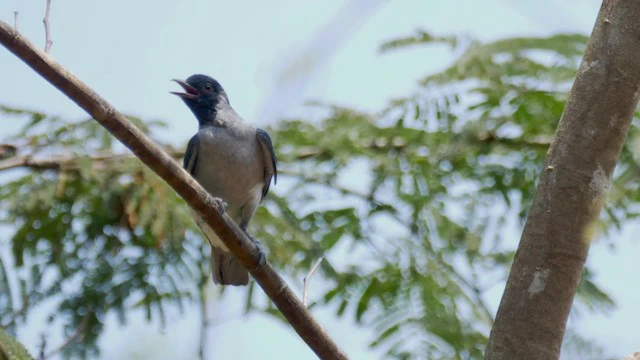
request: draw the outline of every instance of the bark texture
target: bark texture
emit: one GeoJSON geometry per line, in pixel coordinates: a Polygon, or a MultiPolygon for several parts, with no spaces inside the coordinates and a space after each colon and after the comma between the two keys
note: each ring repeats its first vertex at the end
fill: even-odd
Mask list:
{"type": "Polygon", "coordinates": [[[615,165],[618,159],[637,105],[640,91],[640,0],[609,0],[603,2],[582,62],[547,157],[501,302],[485,354],[485,359],[529,359],[542,360],[559,358],[566,323],[587,256],[590,243],[595,234],[595,224],[602,209],[615,165]]]}

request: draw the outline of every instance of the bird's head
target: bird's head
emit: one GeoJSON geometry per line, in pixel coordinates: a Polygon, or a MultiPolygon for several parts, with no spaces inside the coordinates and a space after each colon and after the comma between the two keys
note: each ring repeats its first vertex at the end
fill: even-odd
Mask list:
{"type": "Polygon", "coordinates": [[[220,84],[214,79],[205,75],[197,74],[191,76],[184,81],[175,79],[173,81],[177,82],[184,90],[184,92],[170,92],[182,98],[185,103],[191,110],[201,124],[214,123],[217,111],[221,107],[229,105],[228,97],[220,84]]]}

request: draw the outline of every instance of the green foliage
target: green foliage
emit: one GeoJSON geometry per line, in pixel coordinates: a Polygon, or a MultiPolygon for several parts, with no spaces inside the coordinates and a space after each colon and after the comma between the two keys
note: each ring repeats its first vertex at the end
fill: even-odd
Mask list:
{"type": "MultiPolygon", "coordinates": [[[[413,96],[395,100],[375,116],[335,106],[317,105],[326,117],[315,124],[302,120],[285,120],[270,129],[280,161],[281,181],[258,211],[251,229],[269,248],[269,260],[286,273],[300,279],[320,256],[326,256],[314,281],[311,306],[333,306],[337,316],[348,316],[374,333],[370,346],[393,358],[465,359],[481,358],[493,318],[485,297],[486,292],[506,277],[513,255],[516,233],[523,223],[548,148],[587,40],[583,35],[558,35],[545,38],[514,38],[485,43],[466,38],[433,36],[423,31],[414,36],[389,42],[380,47],[384,51],[411,46],[449,45],[455,58],[445,70],[422,78],[413,96]]],[[[206,262],[200,239],[182,201],[163,182],[130,157],[107,155],[120,150],[108,134],[91,121],[69,124],[43,114],[1,107],[6,117],[26,118],[26,128],[10,140],[24,153],[67,156],[62,165],[32,166],[7,182],[0,191],[0,222],[14,226],[11,259],[0,258],[0,284],[1,324],[14,328],[22,323],[31,310],[47,299],[58,299],[55,318],[63,322],[68,333],[87,327],[82,342],[68,348],[67,356],[92,354],[106,314],[114,311],[125,322],[128,309],[143,306],[149,317],[163,318],[163,307],[194,299],[208,272],[200,265],[206,262]],[[10,286],[9,277],[19,277],[19,288],[10,286]]],[[[600,229],[605,232],[638,215],[638,167],[635,160],[636,119],[631,140],[624,150],[600,229]]],[[[577,297],[580,309],[607,310],[614,306],[612,299],[598,287],[590,270],[586,270],[577,297]]],[[[272,305],[250,286],[245,309],[257,309],[281,318],[272,305]]],[[[136,121],[149,134],[159,125],[136,121]]]]}
{"type": "MultiPolygon", "coordinates": [[[[0,316],[1,324],[11,330],[27,317],[30,310],[47,300],[57,299],[57,311],[49,318],[50,322],[63,321],[68,336],[80,329],[83,333],[83,344],[66,348],[68,356],[96,356],[95,341],[102,330],[104,317],[109,312],[115,312],[123,323],[128,309],[134,306],[144,306],[149,319],[154,311],[161,316],[167,303],[181,305],[194,294],[195,280],[202,276],[197,264],[204,261],[200,249],[200,239],[193,236],[183,241],[185,230],[194,227],[182,200],[155,175],[134,158],[117,158],[112,161],[94,161],[89,154],[102,154],[113,150],[112,138],[95,122],[90,120],[69,124],[35,113],[24,113],[33,119],[15,139],[25,144],[20,151],[30,153],[34,159],[64,151],[66,160],[72,153],[71,161],[64,161],[61,166],[22,174],[0,188],[1,222],[14,225],[15,232],[11,241],[14,267],[19,271],[19,290],[9,286],[7,267],[3,265],[0,302],[8,305],[0,316]],[[20,298],[20,304],[12,304],[15,298],[20,298]],[[54,277],[47,282],[46,275],[54,277]]],[[[147,131],[148,126],[133,119],[147,131]]]]}
{"type": "Polygon", "coordinates": [[[5,360],[32,360],[33,358],[25,348],[24,346],[17,341],[1,328],[0,329],[0,359],[5,360]]]}
{"type": "MultiPolygon", "coordinates": [[[[561,35],[538,39],[526,38],[507,39],[485,44],[463,39],[436,37],[422,32],[419,36],[383,44],[383,50],[402,46],[433,43],[448,43],[459,56],[444,71],[424,77],[414,96],[396,100],[378,116],[354,112],[349,109],[327,106],[328,116],[318,125],[299,120],[285,121],[273,128],[284,170],[295,182],[285,196],[295,208],[288,213],[308,215],[297,217],[298,233],[309,232],[314,253],[329,253],[324,275],[333,285],[320,301],[335,305],[337,315],[353,314],[355,321],[373,329],[377,333],[370,346],[385,349],[387,356],[402,358],[425,354],[430,358],[481,358],[493,317],[482,295],[499,280],[505,278],[513,255],[514,234],[503,230],[511,222],[519,229],[523,224],[546,153],[558,121],[587,38],[580,35],[561,35]],[[314,235],[332,228],[323,223],[318,224],[319,213],[338,208],[343,212],[354,211],[357,216],[344,219],[341,223],[352,229],[340,242],[348,242],[350,255],[346,261],[314,235]],[[337,262],[344,263],[338,271],[331,266],[337,262]]],[[[591,272],[586,272],[577,297],[590,310],[611,309],[614,301],[593,283],[591,272]]],[[[602,219],[602,228],[607,229],[635,216],[636,201],[613,201],[602,219]]],[[[313,257],[300,252],[297,257],[307,267],[313,257]]],[[[627,186],[617,176],[616,188],[627,186]]]]}

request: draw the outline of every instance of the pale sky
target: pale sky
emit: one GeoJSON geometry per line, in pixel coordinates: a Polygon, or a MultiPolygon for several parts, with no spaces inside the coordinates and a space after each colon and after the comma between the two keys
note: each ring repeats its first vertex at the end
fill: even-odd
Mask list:
{"type": "MultiPolygon", "coordinates": [[[[301,105],[308,100],[333,102],[369,111],[379,111],[390,99],[411,93],[418,77],[445,65],[450,58],[445,51],[418,49],[379,55],[376,48],[382,41],[408,34],[419,28],[438,33],[465,33],[483,39],[523,35],[544,35],[568,31],[590,33],[601,2],[596,0],[536,1],[521,0],[395,1],[344,1],[331,0],[311,2],[287,0],[255,1],[217,1],[203,0],[177,1],[127,1],[53,0],[51,24],[54,43],[50,54],[123,112],[149,119],[157,118],[168,121],[171,127],[161,135],[175,144],[184,144],[196,130],[196,123],[184,105],[167,93],[177,88],[169,79],[186,77],[194,73],[204,73],[216,77],[225,88],[235,109],[247,120],[263,125],[288,115],[313,116],[313,111],[301,105]]],[[[618,248],[612,252],[603,242],[593,245],[588,262],[598,273],[598,281],[617,301],[618,309],[607,316],[586,315],[578,322],[583,333],[599,340],[614,355],[622,356],[640,349],[637,331],[640,298],[635,273],[640,244],[631,238],[638,226],[628,226],[625,232],[613,240],[618,248]]],[[[100,342],[103,359],[196,359],[199,333],[197,307],[184,313],[172,312],[163,331],[158,324],[146,324],[140,314],[134,315],[127,327],[120,327],[112,316],[100,342]]],[[[314,355],[290,328],[265,316],[254,315],[224,322],[209,331],[208,359],[315,359],[314,355]]],[[[0,103],[43,111],[72,119],[86,117],[83,111],[4,49],[0,49],[0,103]]],[[[366,347],[371,333],[354,326],[350,320],[335,320],[332,309],[314,310],[314,314],[353,359],[379,358],[366,347]]],[[[45,1],[0,0],[0,20],[13,23],[13,11],[19,11],[19,30],[37,44],[44,44],[42,21],[45,1]]],[[[222,303],[212,304],[211,311],[223,317],[239,314],[242,290],[233,289],[222,303]]],[[[39,326],[48,313],[42,311],[20,335],[20,339],[34,352],[39,343],[39,326]]],[[[504,285],[496,287],[487,298],[496,310],[504,285]]],[[[6,243],[9,234],[0,233],[0,243],[6,243]]],[[[48,341],[53,346],[60,338],[53,337],[48,341]]]]}

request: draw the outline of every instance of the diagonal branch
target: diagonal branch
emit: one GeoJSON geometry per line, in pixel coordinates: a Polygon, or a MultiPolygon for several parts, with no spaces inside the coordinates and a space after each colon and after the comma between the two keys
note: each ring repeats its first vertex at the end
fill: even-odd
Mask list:
{"type": "Polygon", "coordinates": [[[38,49],[6,23],[0,21],[0,42],[8,49],[87,112],[126,146],[146,165],[166,181],[202,218],[216,233],[238,260],[252,275],[300,336],[321,359],[347,359],[346,355],[329,336],[313,317],[284,281],[267,261],[262,263],[259,249],[233,221],[229,216],[216,211],[214,198],[199,185],[183,168],[148,137],[130,122],[110,104],[68,71],[54,61],[45,53],[38,49]]]}

